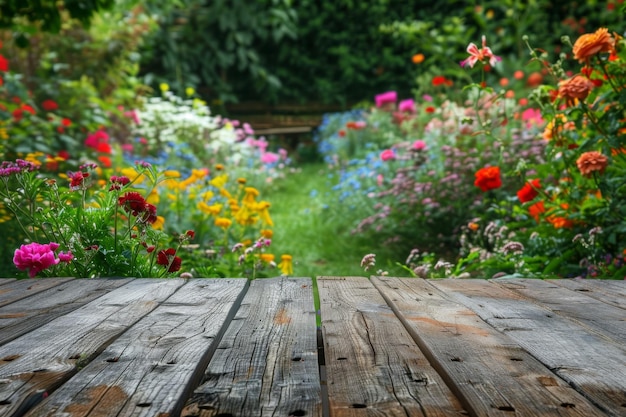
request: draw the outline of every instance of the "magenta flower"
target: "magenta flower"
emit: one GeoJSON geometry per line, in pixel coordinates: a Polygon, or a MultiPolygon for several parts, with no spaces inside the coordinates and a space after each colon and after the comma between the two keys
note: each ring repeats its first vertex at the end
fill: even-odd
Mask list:
{"type": "Polygon", "coordinates": [[[71,252],[71,251],[66,252],[60,252],[58,255],[58,257],[59,261],[67,263],[69,263],[74,259],[74,255],[71,252]]]}
{"type": "Polygon", "coordinates": [[[384,161],[394,160],[395,158],[395,152],[391,149],[385,149],[381,154],[381,159],[384,161]]]}
{"type": "Polygon", "coordinates": [[[390,91],[375,96],[375,99],[376,107],[380,108],[389,105],[395,104],[397,100],[397,93],[394,91],[390,91]]]}
{"type": "Polygon", "coordinates": [[[34,242],[26,245],[22,245],[19,249],[15,250],[13,261],[16,267],[21,270],[29,270],[29,275],[32,279],[40,272],[60,262],[55,256],[54,251],[60,246],[56,243],[52,242],[48,244],[41,244],[34,242]]]}
{"type": "Polygon", "coordinates": [[[407,99],[400,102],[398,108],[400,112],[404,112],[412,114],[416,113],[416,108],[415,101],[412,99],[407,99]]]}
{"type": "Polygon", "coordinates": [[[501,61],[501,58],[493,54],[491,50],[486,44],[486,38],[483,34],[482,39],[482,47],[480,50],[474,43],[470,43],[467,48],[467,52],[471,55],[467,59],[461,62],[461,66],[464,67],[468,65],[472,68],[478,61],[483,62],[488,59],[490,65],[493,66],[498,62],[501,61]]]}
{"type": "Polygon", "coordinates": [[[413,143],[412,148],[416,151],[422,151],[426,149],[427,147],[426,143],[424,141],[420,140],[417,140],[413,143]]]}

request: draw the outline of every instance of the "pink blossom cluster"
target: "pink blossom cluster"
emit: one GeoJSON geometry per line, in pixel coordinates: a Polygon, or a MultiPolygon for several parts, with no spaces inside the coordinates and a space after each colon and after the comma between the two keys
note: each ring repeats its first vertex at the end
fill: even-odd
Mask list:
{"type": "Polygon", "coordinates": [[[42,271],[56,265],[60,262],[71,262],[75,256],[70,252],[60,252],[57,259],[55,252],[58,248],[60,244],[53,242],[46,244],[41,244],[34,242],[33,243],[22,245],[15,251],[13,261],[16,267],[21,270],[28,270],[30,278],[33,278],[42,271]]]}

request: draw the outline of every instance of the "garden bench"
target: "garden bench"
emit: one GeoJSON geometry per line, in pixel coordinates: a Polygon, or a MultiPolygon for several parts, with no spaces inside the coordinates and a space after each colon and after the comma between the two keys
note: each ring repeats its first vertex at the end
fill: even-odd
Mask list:
{"type": "Polygon", "coordinates": [[[501,279],[478,280],[371,277],[317,277],[320,311],[315,311],[312,279],[282,277],[250,281],[243,279],[0,279],[0,416],[219,416],[223,417],[276,416],[622,416],[626,414],[626,281],[501,279]]]}

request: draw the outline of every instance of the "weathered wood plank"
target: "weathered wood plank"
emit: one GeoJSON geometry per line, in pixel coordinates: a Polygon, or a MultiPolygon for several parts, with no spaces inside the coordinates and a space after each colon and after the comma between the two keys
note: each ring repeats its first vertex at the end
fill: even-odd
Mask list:
{"type": "Polygon", "coordinates": [[[555,279],[548,281],[557,285],[565,287],[575,291],[582,292],[589,296],[597,299],[601,301],[621,308],[626,310],[626,281],[608,280],[574,279],[555,279]]]}
{"type": "Polygon", "coordinates": [[[29,297],[4,306],[0,308],[0,346],[24,334],[41,326],[50,321],[82,306],[104,294],[129,282],[130,279],[85,279],[83,280],[73,280],[37,293],[29,297]]]}
{"type": "Polygon", "coordinates": [[[623,309],[607,304],[588,296],[586,292],[573,291],[550,281],[546,281],[535,279],[497,279],[493,281],[506,288],[514,291],[544,307],[548,308],[554,313],[570,319],[592,331],[600,333],[605,337],[613,340],[615,345],[620,348],[626,349],[626,313],[623,309]]]}
{"type": "Polygon", "coordinates": [[[11,416],[35,398],[43,393],[50,393],[64,383],[75,373],[101,352],[117,337],[173,293],[185,281],[178,279],[137,279],[91,302],[84,306],[46,324],[35,331],[30,332],[0,347],[0,415],[11,416]]]}
{"type": "Polygon", "coordinates": [[[245,291],[247,279],[201,279],[189,281],[155,309],[145,316],[109,345],[100,355],[74,376],[29,414],[30,417],[79,416],[112,416],[162,416],[179,414],[186,398],[197,385],[221,335],[245,291]]]}
{"type": "Polygon", "coordinates": [[[334,278],[330,277],[318,277],[320,299],[330,415],[339,417],[352,416],[453,416],[466,415],[460,403],[415,344],[403,326],[368,279],[357,277],[334,278]]]}
{"type": "Polygon", "coordinates": [[[608,414],[614,416],[623,416],[626,402],[626,352],[612,340],[581,326],[576,322],[558,315],[546,308],[527,301],[518,294],[501,286],[496,282],[480,280],[441,280],[432,282],[435,286],[470,308],[493,327],[508,336],[559,376],[608,414]]]}
{"type": "Polygon", "coordinates": [[[182,415],[202,417],[215,416],[248,417],[261,416],[321,416],[320,384],[318,368],[315,311],[312,292],[312,281],[308,278],[282,278],[260,279],[252,281],[250,288],[208,367],[204,376],[203,384],[197,388],[184,409],[182,415]]]}
{"type": "MultiPolygon", "coordinates": [[[[601,416],[605,414],[594,407],[591,403],[548,370],[510,338],[491,327],[467,307],[449,298],[450,291],[441,291],[428,281],[414,278],[405,279],[385,277],[373,277],[372,281],[381,292],[408,329],[419,346],[452,389],[459,397],[472,416],[510,416],[514,414],[522,416],[601,416]]],[[[461,285],[470,280],[455,280],[461,285]]]]}
{"type": "Polygon", "coordinates": [[[54,287],[72,279],[72,278],[35,278],[29,279],[14,280],[0,287],[0,307],[28,297],[54,287]]]}
{"type": "Polygon", "coordinates": [[[0,278],[0,286],[3,285],[7,284],[16,280],[15,278],[0,278]]]}

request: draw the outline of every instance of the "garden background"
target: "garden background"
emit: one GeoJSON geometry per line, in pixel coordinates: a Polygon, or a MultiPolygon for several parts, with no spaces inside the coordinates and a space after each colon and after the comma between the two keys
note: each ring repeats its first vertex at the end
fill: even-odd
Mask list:
{"type": "Polygon", "coordinates": [[[561,2],[535,1],[476,2],[251,0],[209,1],[96,0],[91,2],[6,0],[0,4],[0,176],[2,183],[0,276],[244,276],[252,278],[283,274],[300,276],[381,274],[428,277],[489,277],[501,275],[622,278],[626,277],[625,130],[624,4],[622,0],[561,2]],[[297,119],[296,108],[317,126],[308,136],[261,135],[239,110],[247,103],[273,121],[297,119]]]}

